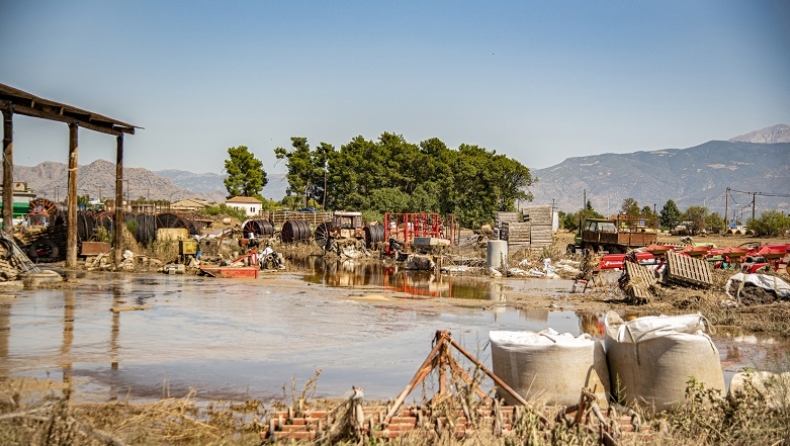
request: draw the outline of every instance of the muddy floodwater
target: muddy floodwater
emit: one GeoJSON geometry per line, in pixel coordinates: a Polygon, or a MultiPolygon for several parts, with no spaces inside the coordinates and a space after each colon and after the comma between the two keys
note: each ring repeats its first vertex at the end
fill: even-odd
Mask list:
{"type": "MultiPolygon", "coordinates": [[[[296,378],[297,390],[320,369],[317,396],[340,397],[353,386],[363,387],[368,398],[392,398],[405,386],[431,349],[431,341],[436,330],[448,330],[464,347],[490,365],[490,353],[487,344],[489,330],[540,330],[550,327],[560,332],[600,334],[602,315],[508,306],[508,294],[529,292],[568,293],[570,281],[435,279],[430,275],[410,273],[378,267],[374,272],[321,264],[302,265],[303,271],[286,275],[267,275],[256,280],[157,275],[88,274],[75,289],[0,290],[0,377],[26,376],[74,383],[82,396],[99,399],[152,398],[183,395],[194,387],[199,397],[229,399],[282,397],[284,384],[289,398],[292,377],[296,378]],[[487,302],[473,307],[457,303],[467,299],[487,302]]],[[[714,336],[727,375],[745,366],[768,368],[773,353],[789,349],[787,342],[758,336],[718,334],[714,336]]]]}

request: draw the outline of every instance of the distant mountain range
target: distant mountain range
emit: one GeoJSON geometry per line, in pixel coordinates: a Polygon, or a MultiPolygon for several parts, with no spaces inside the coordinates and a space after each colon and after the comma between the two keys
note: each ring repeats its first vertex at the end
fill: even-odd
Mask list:
{"type": "MultiPolygon", "coordinates": [[[[726,187],[731,188],[730,211],[751,216],[751,192],[761,192],[756,196],[757,214],[766,209],[790,210],[790,151],[790,126],[781,124],[736,137],[728,141],[711,141],[695,147],[623,154],[608,154],[570,158],[555,166],[531,172],[538,182],[529,188],[535,197],[534,204],[551,204],[553,199],[557,210],[572,211],[582,208],[585,188],[588,199],[596,210],[604,214],[614,214],[620,209],[623,198],[634,198],[642,206],[656,206],[659,210],[668,199],[673,199],[682,210],[691,205],[707,206],[709,210],[724,213],[726,187]]],[[[224,201],[226,194],[222,175],[213,173],[198,174],[179,170],[150,171],[143,168],[125,168],[129,197],[133,199],[143,196],[154,199],[176,200],[186,198],[202,198],[216,202],[224,201]]],[[[14,166],[15,181],[25,181],[39,195],[53,200],[64,198],[67,186],[67,165],[55,162],[45,162],[33,167],[14,166]]],[[[115,164],[108,161],[99,160],[78,169],[78,194],[108,198],[114,196],[115,164]]],[[[285,196],[288,185],[284,174],[267,174],[268,182],[262,193],[264,197],[278,200],[285,196]]]]}
{"type": "MultiPolygon", "coordinates": [[[[172,170],[153,172],[143,168],[124,168],[125,188],[124,195],[132,199],[142,197],[175,201],[186,198],[201,198],[214,202],[223,202],[227,194],[223,182],[224,176],[212,173],[196,174],[184,171],[172,170]]],[[[14,181],[23,181],[40,196],[54,201],[62,200],[67,192],[67,177],[68,167],[65,163],[45,162],[33,167],[14,166],[14,181]]],[[[114,197],[115,183],[115,164],[105,160],[97,160],[89,164],[78,167],[78,195],[88,195],[93,198],[101,198],[106,199],[114,197]]],[[[280,199],[284,196],[287,185],[283,175],[268,174],[269,182],[263,192],[264,197],[280,199]]]]}
{"type": "Polygon", "coordinates": [[[729,141],[738,142],[765,143],[769,144],[782,143],[790,143],[790,126],[782,124],[751,132],[731,139],[729,141]]]}
{"type": "Polygon", "coordinates": [[[681,210],[691,205],[707,206],[711,212],[724,213],[726,187],[731,188],[730,201],[730,214],[751,216],[751,202],[753,195],[742,192],[761,192],[756,197],[757,216],[764,210],[775,209],[785,211],[790,209],[790,143],[741,142],[746,141],[778,141],[788,138],[790,126],[778,125],[737,137],[729,141],[712,141],[687,149],[673,149],[625,154],[608,154],[568,159],[558,165],[531,172],[540,180],[529,188],[538,204],[549,204],[555,198],[555,205],[559,210],[574,211],[582,208],[585,188],[588,199],[596,210],[604,214],[618,213],[624,198],[634,198],[640,205],[661,208],[668,199],[673,199],[681,210]]]}
{"type": "MultiPolygon", "coordinates": [[[[189,191],[206,195],[211,194],[212,198],[206,198],[218,202],[224,201],[227,193],[224,183],[225,175],[210,173],[195,174],[187,171],[175,170],[164,170],[160,171],[154,171],[155,174],[168,179],[179,186],[189,191]]],[[[268,181],[261,194],[265,198],[280,201],[286,194],[288,183],[284,174],[275,174],[267,173],[267,179],[268,181]]]]}

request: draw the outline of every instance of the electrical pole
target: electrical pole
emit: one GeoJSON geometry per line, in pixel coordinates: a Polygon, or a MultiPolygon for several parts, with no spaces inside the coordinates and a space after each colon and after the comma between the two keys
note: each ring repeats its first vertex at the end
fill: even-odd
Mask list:
{"type": "Polygon", "coordinates": [[[655,223],[654,224],[656,231],[657,233],[658,231],[658,219],[657,210],[656,212],[657,207],[656,203],[654,203],[653,208],[653,218],[655,223]]]}
{"type": "Polygon", "coordinates": [[[756,200],[757,191],[753,193],[752,208],[752,220],[756,219],[755,218],[756,200]]]}
{"type": "Polygon", "coordinates": [[[730,192],[730,188],[728,187],[726,188],[725,197],[725,210],[724,217],[725,225],[728,229],[729,227],[728,214],[729,206],[728,201],[730,192]]]}
{"type": "Polygon", "coordinates": [[[587,204],[587,196],[586,189],[584,189],[584,199],[582,209],[585,210],[586,210],[587,204]]]}

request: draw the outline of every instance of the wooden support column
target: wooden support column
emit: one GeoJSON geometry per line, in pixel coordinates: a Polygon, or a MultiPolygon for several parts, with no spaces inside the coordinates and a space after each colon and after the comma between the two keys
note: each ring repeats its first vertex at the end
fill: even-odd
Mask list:
{"type": "Polygon", "coordinates": [[[123,242],[123,232],[122,230],[124,222],[123,213],[123,134],[117,135],[116,166],[115,209],[114,228],[114,261],[116,266],[120,265],[122,260],[123,242]]]}
{"type": "Polygon", "coordinates": [[[68,206],[67,210],[68,214],[67,225],[67,243],[66,268],[74,268],[77,264],[77,208],[77,180],[78,158],[78,126],[75,121],[69,124],[69,149],[68,172],[68,206]]]}
{"type": "Polygon", "coordinates": [[[14,188],[13,175],[13,124],[12,120],[13,112],[10,105],[6,108],[3,108],[2,112],[3,118],[3,192],[2,196],[3,208],[2,212],[3,224],[3,230],[9,234],[13,231],[13,192],[14,188]]]}

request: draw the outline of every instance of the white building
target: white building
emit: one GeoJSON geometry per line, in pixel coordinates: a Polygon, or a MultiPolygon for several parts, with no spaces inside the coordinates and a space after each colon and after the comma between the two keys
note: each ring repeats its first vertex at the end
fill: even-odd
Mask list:
{"type": "Polygon", "coordinates": [[[224,205],[244,211],[246,215],[250,217],[257,216],[262,212],[262,202],[256,198],[241,196],[237,196],[227,200],[224,205]]]}

